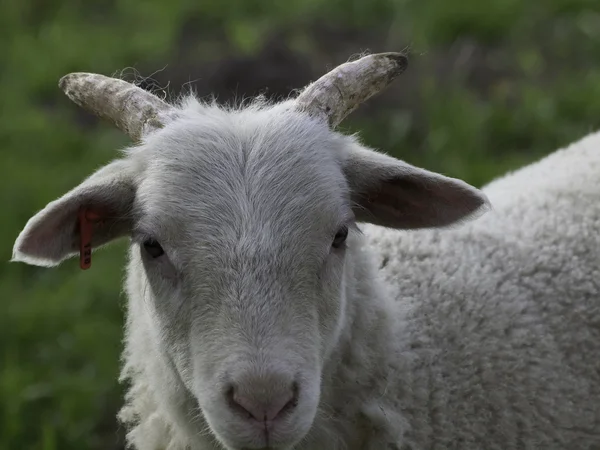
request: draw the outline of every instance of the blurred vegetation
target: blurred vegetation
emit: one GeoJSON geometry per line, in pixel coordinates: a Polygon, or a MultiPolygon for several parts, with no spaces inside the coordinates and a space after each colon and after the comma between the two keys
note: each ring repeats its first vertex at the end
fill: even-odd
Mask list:
{"type": "MultiPolygon", "coordinates": [[[[0,18],[0,121],[2,205],[0,255],[8,262],[14,240],[31,214],[76,185],[128,143],[123,134],[79,110],[58,91],[57,82],[62,75],[74,71],[152,75],[151,87],[167,86],[173,96],[190,86],[203,96],[215,92],[224,100],[269,87],[282,96],[359,52],[410,49],[409,71],[385,94],[371,101],[349,119],[343,129],[361,132],[365,142],[411,162],[480,185],[498,175],[532,161],[596,129],[600,123],[600,3],[596,0],[285,0],[160,1],[156,0],[3,0],[0,18]]],[[[114,419],[122,397],[118,381],[123,298],[120,292],[126,247],[123,241],[96,255],[93,269],[82,273],[74,260],[52,270],[7,263],[0,264],[2,307],[0,318],[0,450],[122,449],[122,433],[114,419]]]]}

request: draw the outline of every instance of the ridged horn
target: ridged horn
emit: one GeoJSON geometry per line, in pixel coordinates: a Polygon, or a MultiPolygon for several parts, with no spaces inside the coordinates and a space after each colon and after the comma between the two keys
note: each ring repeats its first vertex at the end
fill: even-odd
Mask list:
{"type": "Polygon", "coordinates": [[[174,111],[173,107],[154,95],[126,81],[98,74],[88,73],[71,73],[62,77],[59,82],[59,86],[71,100],[79,106],[96,115],[111,122],[135,141],[139,141],[143,136],[165,125],[174,111]]]}
{"type": "Polygon", "coordinates": [[[384,89],[399,75],[405,70],[408,64],[408,58],[402,53],[387,52],[365,56],[354,61],[341,64],[305,88],[296,100],[297,107],[312,116],[321,118],[329,124],[330,128],[334,128],[361,104],[384,89]]]}

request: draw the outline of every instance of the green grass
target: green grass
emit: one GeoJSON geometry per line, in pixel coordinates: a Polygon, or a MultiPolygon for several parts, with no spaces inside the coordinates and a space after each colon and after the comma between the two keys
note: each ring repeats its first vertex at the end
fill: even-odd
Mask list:
{"type": "Polygon", "coordinates": [[[199,61],[219,58],[209,50],[221,35],[232,53],[252,55],[260,50],[269,31],[294,26],[297,30],[290,43],[309,55],[321,51],[319,41],[304,31],[303,24],[327,23],[371,36],[376,33],[389,47],[372,51],[409,47],[422,75],[415,88],[419,110],[390,109],[347,121],[349,131],[361,130],[365,142],[414,163],[480,185],[502,173],[532,161],[596,129],[600,123],[600,6],[596,0],[487,0],[370,0],[277,0],[180,1],[177,8],[173,2],[130,0],[37,0],[33,1],[5,0],[0,17],[0,51],[3,63],[0,72],[0,202],[5,210],[0,219],[1,240],[0,289],[3,307],[0,316],[0,449],[79,450],[116,448],[117,425],[114,418],[122,394],[117,383],[123,302],[120,292],[125,246],[123,242],[97,254],[91,271],[81,272],[74,260],[52,270],[8,263],[14,239],[32,214],[79,183],[85,176],[115,156],[117,149],[127,144],[126,138],[106,124],[84,126],[77,123],[78,110],[59,93],[56,80],[67,72],[81,70],[110,74],[130,66],[150,72],[165,66],[176,48],[182,24],[192,16],[203,37],[196,42],[199,61]],[[483,49],[487,59],[481,64],[494,73],[483,88],[476,87],[481,80],[453,67],[442,67],[443,83],[434,74],[433,64],[462,41],[483,49]]]}

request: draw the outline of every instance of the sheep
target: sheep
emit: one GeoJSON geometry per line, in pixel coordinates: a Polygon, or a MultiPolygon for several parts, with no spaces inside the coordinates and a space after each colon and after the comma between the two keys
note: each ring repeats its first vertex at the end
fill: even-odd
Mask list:
{"type": "Polygon", "coordinates": [[[50,268],[79,253],[81,268],[90,268],[92,251],[122,236],[130,239],[126,286],[128,301],[121,381],[129,387],[119,419],[128,429],[128,444],[138,450],[212,450],[275,449],[279,450],[566,449],[600,448],[600,367],[600,263],[600,132],[477,189],[461,180],[419,168],[362,144],[358,136],[341,134],[335,128],[357,106],[386,87],[407,67],[407,58],[399,53],[380,53],[340,65],[288,100],[227,107],[187,97],[171,104],[127,82],[96,74],[74,73],[61,78],[60,85],[72,101],[110,121],[132,138],[135,144],[62,197],[50,203],[29,220],[15,242],[12,260],[50,268]]]}

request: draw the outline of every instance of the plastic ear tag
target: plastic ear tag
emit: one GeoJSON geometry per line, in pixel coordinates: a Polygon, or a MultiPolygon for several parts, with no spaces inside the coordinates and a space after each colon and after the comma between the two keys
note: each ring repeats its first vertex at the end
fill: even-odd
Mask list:
{"type": "Polygon", "coordinates": [[[80,268],[85,271],[91,267],[92,245],[92,239],[95,224],[102,221],[101,216],[95,212],[82,208],[79,212],[78,219],[79,217],[80,233],[80,268]]]}

